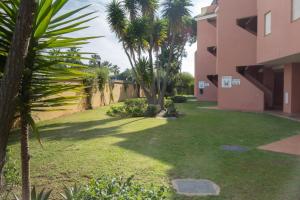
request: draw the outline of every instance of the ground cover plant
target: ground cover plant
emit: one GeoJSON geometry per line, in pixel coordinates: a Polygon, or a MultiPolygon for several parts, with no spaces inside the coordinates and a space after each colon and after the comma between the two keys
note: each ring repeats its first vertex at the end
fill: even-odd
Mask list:
{"type": "MultiPolygon", "coordinates": [[[[176,104],[179,110],[188,114],[176,120],[164,120],[152,118],[120,118],[110,117],[105,114],[109,107],[84,112],[44,122],[38,124],[44,147],[43,150],[34,138],[30,139],[32,154],[32,184],[37,186],[38,192],[43,188],[53,189],[52,197],[57,199],[61,198],[59,191],[63,193],[63,183],[70,187],[78,182],[87,184],[94,177],[121,175],[126,178],[134,174],[137,183],[170,186],[171,179],[184,178],[194,178],[209,179],[217,183],[221,188],[221,193],[219,197],[193,198],[187,198],[177,195],[171,190],[168,198],[180,200],[253,200],[296,200],[300,195],[300,157],[263,151],[255,148],[299,133],[300,129],[300,123],[264,114],[235,112],[205,109],[200,107],[214,106],[214,103],[200,103],[192,101],[184,104],[176,104]],[[250,148],[250,151],[242,153],[225,151],[219,148],[223,145],[238,145],[250,148]]],[[[16,135],[12,135],[9,146],[12,160],[19,158],[19,144],[16,135]]],[[[20,169],[19,162],[16,167],[20,169]]]]}

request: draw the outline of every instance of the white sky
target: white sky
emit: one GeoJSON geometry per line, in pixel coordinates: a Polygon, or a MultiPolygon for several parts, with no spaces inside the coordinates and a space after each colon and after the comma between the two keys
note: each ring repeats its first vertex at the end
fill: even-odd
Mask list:
{"type": "MultiPolygon", "coordinates": [[[[79,33],[76,34],[76,36],[86,37],[87,36],[104,36],[103,38],[95,39],[89,44],[84,47],[83,51],[93,52],[99,54],[103,60],[107,60],[114,64],[116,64],[120,67],[122,71],[130,67],[128,60],[124,52],[122,47],[112,31],[110,30],[109,26],[106,21],[106,12],[105,14],[106,6],[111,0],[71,0],[68,4],[65,9],[66,10],[77,8],[89,4],[93,4],[89,9],[92,11],[98,11],[97,14],[98,18],[90,22],[90,28],[79,33]]],[[[188,57],[184,59],[182,70],[194,74],[194,54],[196,50],[196,44],[187,47],[188,57]]],[[[201,7],[209,5],[213,0],[193,0],[194,7],[191,8],[193,16],[200,14],[201,7]]]]}

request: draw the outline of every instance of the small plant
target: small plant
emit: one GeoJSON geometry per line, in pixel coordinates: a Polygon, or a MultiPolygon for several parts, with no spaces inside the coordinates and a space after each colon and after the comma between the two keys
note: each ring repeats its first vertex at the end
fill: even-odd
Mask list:
{"type": "Polygon", "coordinates": [[[174,103],[186,103],[187,102],[187,98],[184,96],[175,96],[171,98],[174,103]]]}
{"type": "Polygon", "coordinates": [[[64,193],[60,193],[64,200],[75,200],[79,198],[80,193],[82,189],[79,185],[78,187],[76,183],[74,186],[74,187],[69,188],[66,186],[64,186],[64,193]]]}
{"type": "Polygon", "coordinates": [[[158,106],[156,105],[148,105],[145,115],[147,117],[155,117],[157,114],[159,110],[158,106]]]}
{"type": "MultiPolygon", "coordinates": [[[[52,190],[46,191],[44,188],[41,192],[37,193],[36,190],[35,186],[34,186],[31,192],[31,200],[48,200],[50,197],[52,190]]],[[[16,195],[15,196],[15,200],[20,200],[16,195]]]]}
{"type": "Polygon", "coordinates": [[[144,117],[147,109],[147,103],[145,99],[128,99],[130,100],[126,100],[124,104],[124,108],[127,115],[127,116],[134,117],[144,117]]]}
{"type": "Polygon", "coordinates": [[[165,102],[166,114],[165,112],[164,117],[178,117],[179,115],[179,114],[177,110],[173,101],[172,100],[168,100],[165,102]]]}
{"type": "Polygon", "coordinates": [[[123,177],[117,178],[104,177],[92,180],[91,182],[82,189],[79,195],[70,200],[107,200],[147,200],[162,200],[166,199],[166,188],[162,186],[162,187],[157,188],[153,186],[146,188],[134,182],[133,181],[133,176],[126,179],[122,178],[123,177]]]}
{"type": "Polygon", "coordinates": [[[12,187],[17,185],[20,184],[20,174],[17,168],[16,167],[16,161],[13,161],[9,159],[9,156],[7,156],[7,160],[5,165],[4,168],[3,173],[6,187],[7,186],[12,186],[12,187]]]}
{"type": "Polygon", "coordinates": [[[124,106],[116,105],[112,105],[106,113],[108,115],[112,117],[122,116],[126,115],[125,111],[124,106]]]}

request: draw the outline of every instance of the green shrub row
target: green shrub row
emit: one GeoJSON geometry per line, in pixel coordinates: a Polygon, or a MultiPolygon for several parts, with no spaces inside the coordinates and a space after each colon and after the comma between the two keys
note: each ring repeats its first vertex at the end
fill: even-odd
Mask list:
{"type": "Polygon", "coordinates": [[[146,99],[141,98],[139,99],[130,99],[125,101],[124,104],[125,105],[115,105],[111,106],[109,110],[107,111],[107,115],[114,117],[120,116],[123,117],[155,117],[159,110],[157,106],[153,105],[148,105],[146,101],[146,99]]]}
{"type": "MultiPolygon", "coordinates": [[[[133,176],[126,179],[122,178],[123,177],[113,178],[104,176],[104,177],[96,179],[91,180],[88,184],[83,186],[79,186],[76,184],[72,187],[65,186],[62,193],[60,195],[62,200],[163,200],[167,199],[168,188],[164,186],[156,187],[152,185],[146,187],[133,181],[133,176]]],[[[31,200],[49,200],[51,197],[52,190],[47,190],[43,189],[39,193],[34,186],[31,193],[31,200]]],[[[16,196],[15,196],[16,200],[20,199],[16,196]]]]}

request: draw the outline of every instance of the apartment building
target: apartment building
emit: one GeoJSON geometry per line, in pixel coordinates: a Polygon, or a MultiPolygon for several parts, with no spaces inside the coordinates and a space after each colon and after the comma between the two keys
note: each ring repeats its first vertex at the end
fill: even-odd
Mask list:
{"type": "Polygon", "coordinates": [[[214,0],[210,6],[202,9],[201,14],[197,16],[198,26],[198,48],[195,54],[195,95],[199,101],[218,101],[218,108],[225,109],[261,112],[267,110],[276,110],[291,114],[294,113],[300,113],[300,0],[214,0]]]}

